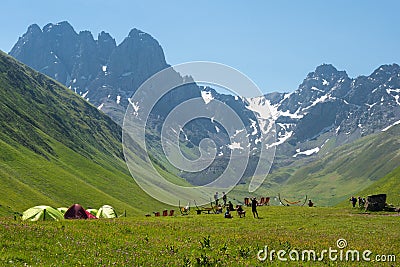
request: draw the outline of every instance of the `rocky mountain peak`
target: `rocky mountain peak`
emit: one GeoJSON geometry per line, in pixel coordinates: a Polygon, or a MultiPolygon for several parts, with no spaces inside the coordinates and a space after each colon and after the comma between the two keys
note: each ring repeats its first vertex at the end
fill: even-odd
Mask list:
{"type": "Polygon", "coordinates": [[[41,34],[42,32],[41,28],[36,24],[33,24],[29,26],[27,32],[27,34],[41,34]]]}
{"type": "Polygon", "coordinates": [[[370,76],[371,78],[376,79],[382,80],[386,80],[393,76],[394,75],[396,76],[400,71],[400,66],[397,64],[392,64],[388,65],[383,65],[376,69],[370,76]]]}
{"type": "Polygon", "coordinates": [[[313,79],[320,78],[328,80],[332,80],[340,78],[348,78],[347,73],[344,71],[339,71],[331,64],[323,64],[319,66],[318,66],[315,71],[308,74],[306,79],[313,79]]]}
{"type": "Polygon", "coordinates": [[[112,38],[110,34],[103,31],[98,35],[98,40],[96,41],[98,48],[99,58],[103,67],[104,66],[106,65],[110,57],[113,50],[117,47],[116,42],[114,38],[112,38]]]}
{"type": "Polygon", "coordinates": [[[63,21],[55,24],[51,23],[48,24],[43,27],[43,32],[50,32],[56,34],[60,34],[60,33],[64,34],[67,33],[72,34],[76,33],[74,29],[67,21],[63,21]]]}
{"type": "Polygon", "coordinates": [[[326,74],[330,75],[335,74],[339,71],[331,64],[328,64],[324,63],[316,68],[315,73],[318,74],[322,75],[326,74]]]}
{"type": "Polygon", "coordinates": [[[94,43],[94,39],[92,33],[90,31],[84,30],[86,31],[80,31],[79,33],[79,37],[82,39],[80,40],[84,39],[84,40],[92,42],[93,41],[94,43]]]}
{"type": "Polygon", "coordinates": [[[136,46],[147,47],[145,46],[152,47],[158,47],[162,50],[161,46],[160,45],[157,40],[153,38],[150,34],[143,32],[135,28],[133,28],[129,33],[128,35],[121,44],[122,45],[126,44],[124,43],[129,43],[136,46]]]}
{"type": "Polygon", "coordinates": [[[116,45],[115,39],[111,37],[111,35],[110,34],[103,31],[98,35],[98,39],[97,42],[100,43],[114,43],[112,44],[116,45]]]}
{"type": "Polygon", "coordinates": [[[150,35],[135,28],[131,30],[129,34],[121,44],[117,45],[115,39],[109,34],[103,31],[98,36],[98,40],[94,39],[91,31],[82,31],[78,34],[68,22],[64,21],[56,24],[50,23],[43,27],[43,31],[35,24],[30,26],[27,31],[19,40],[9,54],[37,70],[59,81],[101,109],[117,121],[121,119],[127,104],[127,100],[141,83],[157,72],[168,66],[165,60],[164,52],[158,42],[150,35]],[[113,114],[115,111],[118,115],[113,114]]]}
{"type": "Polygon", "coordinates": [[[143,34],[145,33],[141,31],[136,28],[135,28],[131,29],[131,30],[128,35],[129,38],[132,38],[136,36],[139,36],[139,34],[143,34]]]}

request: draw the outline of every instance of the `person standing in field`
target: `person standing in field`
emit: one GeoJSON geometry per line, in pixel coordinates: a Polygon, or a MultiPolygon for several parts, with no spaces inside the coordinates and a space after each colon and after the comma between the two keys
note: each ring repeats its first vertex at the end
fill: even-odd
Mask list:
{"type": "Polygon", "coordinates": [[[223,196],[222,197],[224,204],[225,207],[227,203],[227,194],[226,196],[225,192],[223,192],[223,196]]]}
{"type": "Polygon", "coordinates": [[[254,197],[251,202],[253,216],[255,219],[257,214],[257,218],[259,218],[257,210],[257,205],[258,203],[255,197],[254,197]]]}
{"type": "Polygon", "coordinates": [[[350,201],[352,204],[353,208],[356,206],[357,200],[353,195],[350,199],[350,201]]]}
{"type": "Polygon", "coordinates": [[[215,201],[215,205],[218,206],[218,192],[216,192],[214,196],[215,201]]]}

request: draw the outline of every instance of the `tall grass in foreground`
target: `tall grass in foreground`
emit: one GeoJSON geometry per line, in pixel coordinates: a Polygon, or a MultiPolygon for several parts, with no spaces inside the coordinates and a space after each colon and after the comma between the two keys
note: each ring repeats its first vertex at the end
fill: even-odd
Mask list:
{"type": "Polygon", "coordinates": [[[22,222],[6,218],[0,219],[0,265],[5,266],[124,266],[274,266],[278,265],[303,266],[396,266],[400,260],[400,217],[384,213],[364,214],[357,209],[343,208],[273,207],[259,207],[260,219],[254,219],[249,208],[245,218],[224,219],[222,215],[197,215],[166,217],[139,217],[104,220],[49,222],[22,222]],[[318,252],[330,248],[339,250],[336,243],[338,239],[345,239],[348,245],[342,250],[372,251],[371,260],[378,254],[395,256],[397,261],[388,263],[345,261],[330,261],[327,255],[322,261],[290,261],[288,254],[286,263],[279,260],[276,255],[263,262],[257,259],[257,253],[267,246],[269,250],[284,250],[288,253],[291,251],[314,250],[318,252]]]}

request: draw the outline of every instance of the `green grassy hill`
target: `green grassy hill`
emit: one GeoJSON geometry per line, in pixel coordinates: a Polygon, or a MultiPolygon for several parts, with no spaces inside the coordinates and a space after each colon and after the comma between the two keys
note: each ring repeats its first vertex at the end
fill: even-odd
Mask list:
{"type": "Polygon", "coordinates": [[[294,201],[308,195],[318,205],[335,205],[365,189],[370,188],[370,189],[377,188],[377,185],[381,185],[383,189],[388,187],[390,182],[396,182],[395,174],[392,179],[387,178],[381,179],[400,165],[400,130],[400,126],[395,126],[388,130],[388,131],[362,138],[352,143],[337,148],[314,162],[308,163],[306,160],[297,162],[295,165],[279,169],[267,178],[268,180],[264,188],[272,195],[279,193],[289,199],[294,201]]]}
{"type": "Polygon", "coordinates": [[[374,183],[370,186],[360,192],[357,193],[357,196],[364,196],[383,193],[387,194],[387,203],[395,205],[396,207],[400,207],[400,167],[399,167],[374,183]]]}
{"type": "Polygon", "coordinates": [[[22,64],[1,52],[0,57],[0,197],[0,215],[6,215],[16,211],[20,212],[33,205],[45,204],[57,207],[79,203],[86,207],[98,208],[102,204],[110,204],[120,212],[127,210],[128,215],[154,211],[162,208],[163,204],[156,202],[142,191],[131,177],[123,159],[121,140],[121,128],[90,104],[67,88],[22,64]]]}

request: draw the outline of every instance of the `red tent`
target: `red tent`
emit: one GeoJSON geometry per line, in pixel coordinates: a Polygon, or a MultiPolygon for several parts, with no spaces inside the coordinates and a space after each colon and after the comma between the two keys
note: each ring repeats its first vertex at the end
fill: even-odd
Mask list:
{"type": "Polygon", "coordinates": [[[85,212],[88,217],[88,219],[96,219],[98,218],[89,212],[90,211],[85,210],[85,212]]]}
{"type": "Polygon", "coordinates": [[[80,205],[78,204],[74,204],[65,212],[64,217],[66,219],[96,219],[96,217],[91,214],[87,211],[80,205]]]}

